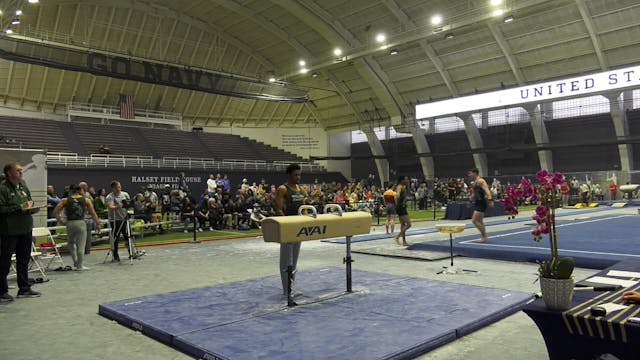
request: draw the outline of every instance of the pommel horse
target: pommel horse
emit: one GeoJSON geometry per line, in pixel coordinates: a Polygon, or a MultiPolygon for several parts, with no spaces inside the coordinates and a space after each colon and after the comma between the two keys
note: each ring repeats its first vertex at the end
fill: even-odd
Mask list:
{"type": "MultiPolygon", "coordinates": [[[[346,267],[347,292],[352,292],[352,275],[351,240],[352,236],[360,234],[369,234],[371,225],[371,214],[359,211],[344,213],[338,204],[329,204],[324,207],[324,214],[318,214],[315,206],[301,205],[298,211],[298,216],[281,216],[264,218],[261,222],[262,231],[265,242],[287,243],[325,239],[346,236],[346,257],[342,260],[346,267]],[[329,208],[336,211],[328,213],[329,208]],[[306,210],[307,214],[303,214],[306,210]]],[[[287,285],[287,301],[289,306],[295,306],[291,294],[291,281],[292,269],[289,268],[289,281],[287,285]]]]}

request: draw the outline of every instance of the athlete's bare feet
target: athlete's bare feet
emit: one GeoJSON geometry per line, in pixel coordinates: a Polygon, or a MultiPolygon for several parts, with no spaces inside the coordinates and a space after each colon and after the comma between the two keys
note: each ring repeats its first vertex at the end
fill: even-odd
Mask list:
{"type": "Polygon", "coordinates": [[[478,240],[474,241],[477,243],[486,243],[488,242],[488,238],[484,237],[485,238],[482,238],[478,240]]]}
{"type": "Polygon", "coordinates": [[[400,245],[400,239],[399,241],[400,235],[400,234],[397,235],[393,237],[393,238],[397,245],[400,245]]]}
{"type": "Polygon", "coordinates": [[[407,247],[411,245],[411,244],[405,241],[404,240],[402,246],[407,247]]]}

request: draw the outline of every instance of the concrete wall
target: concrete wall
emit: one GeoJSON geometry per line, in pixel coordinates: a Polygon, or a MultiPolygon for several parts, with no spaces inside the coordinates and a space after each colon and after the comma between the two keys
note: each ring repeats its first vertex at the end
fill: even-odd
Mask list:
{"type": "MultiPolygon", "coordinates": [[[[328,149],[327,156],[331,156],[342,157],[351,155],[351,132],[343,132],[341,133],[336,133],[328,135],[328,149]]],[[[350,179],[352,178],[352,160],[329,160],[327,161],[319,161],[331,172],[339,172],[343,174],[345,178],[350,179]]]]}

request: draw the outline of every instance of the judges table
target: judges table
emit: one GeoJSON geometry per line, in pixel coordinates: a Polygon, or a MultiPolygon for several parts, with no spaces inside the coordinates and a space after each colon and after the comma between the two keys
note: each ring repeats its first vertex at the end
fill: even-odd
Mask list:
{"type": "MultiPolygon", "coordinates": [[[[593,359],[604,354],[610,354],[615,356],[619,359],[640,359],[640,324],[628,322],[627,318],[640,316],[640,305],[631,304],[625,309],[608,313],[601,317],[595,317],[590,314],[590,308],[595,305],[612,302],[618,304],[622,303],[621,298],[622,293],[629,290],[640,290],[640,283],[635,285],[615,291],[602,292],[584,291],[575,291],[571,308],[566,312],[547,310],[542,299],[538,299],[524,307],[523,311],[536,323],[544,338],[550,359],[593,359]]],[[[640,272],[640,260],[625,260],[602,271],[594,276],[606,276],[609,270],[614,270],[640,272]]],[[[636,281],[640,278],[616,277],[616,278],[636,281]]]]}
{"type": "MultiPolygon", "coordinates": [[[[468,202],[462,203],[448,203],[446,208],[445,215],[445,219],[450,220],[456,220],[471,219],[474,211],[474,208],[472,204],[468,202]]],[[[494,208],[488,207],[485,213],[485,217],[498,216],[504,215],[504,207],[498,201],[494,201],[494,208]]]]}

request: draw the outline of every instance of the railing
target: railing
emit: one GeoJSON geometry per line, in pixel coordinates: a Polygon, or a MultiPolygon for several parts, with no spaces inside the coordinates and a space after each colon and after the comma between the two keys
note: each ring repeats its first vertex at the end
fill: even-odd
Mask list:
{"type": "Polygon", "coordinates": [[[120,117],[120,108],[116,107],[93,104],[75,103],[68,103],[67,108],[68,118],[70,122],[72,116],[78,116],[102,119],[128,121],[155,124],[171,125],[181,129],[183,129],[182,115],[179,113],[174,113],[149,110],[135,109],[135,118],[131,119],[124,119],[120,117]]]}
{"type": "MultiPolygon", "coordinates": [[[[216,170],[238,170],[269,171],[284,171],[289,164],[285,162],[269,162],[262,160],[254,160],[224,159],[220,160],[200,158],[165,157],[162,159],[156,159],[150,156],[126,155],[100,154],[93,154],[89,156],[80,156],[75,153],[50,153],[47,154],[47,165],[67,167],[101,167],[106,168],[111,167],[154,168],[193,169],[216,170]]],[[[326,171],[324,167],[320,165],[312,163],[301,163],[300,165],[303,171],[316,173],[326,171]]]]}

